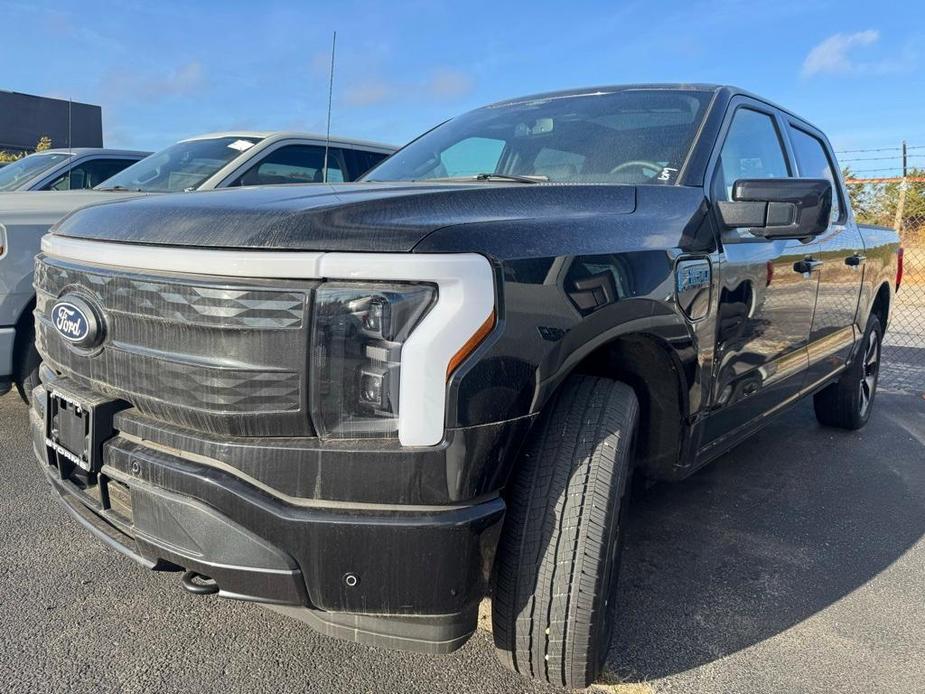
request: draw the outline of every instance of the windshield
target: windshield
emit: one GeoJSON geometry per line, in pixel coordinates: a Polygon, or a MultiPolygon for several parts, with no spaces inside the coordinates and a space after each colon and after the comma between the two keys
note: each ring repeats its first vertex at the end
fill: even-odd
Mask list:
{"type": "Polygon", "coordinates": [[[0,169],[0,191],[9,191],[18,190],[58,163],[73,155],[65,152],[56,153],[36,153],[22,158],[1,168],[0,169]]]}
{"type": "Polygon", "coordinates": [[[690,148],[712,93],[708,92],[658,89],[631,89],[614,92],[562,97],[554,96],[482,108],[457,117],[427,133],[369,172],[364,181],[454,180],[519,180],[523,182],[590,183],[674,183],[690,148]]]}
{"type": "Polygon", "coordinates": [[[148,192],[180,192],[194,190],[228,163],[259,142],[259,138],[243,137],[222,137],[222,138],[190,140],[177,143],[136,163],[98,185],[96,190],[126,190],[148,192]]]}

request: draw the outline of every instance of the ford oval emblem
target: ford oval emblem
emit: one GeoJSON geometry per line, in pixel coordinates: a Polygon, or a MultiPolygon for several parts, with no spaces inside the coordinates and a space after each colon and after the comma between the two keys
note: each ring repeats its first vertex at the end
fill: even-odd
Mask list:
{"type": "Polygon", "coordinates": [[[91,348],[99,344],[103,336],[102,324],[98,317],[98,313],[94,309],[86,300],[76,296],[65,296],[53,305],[51,313],[51,322],[57,332],[66,340],[76,346],[84,348],[91,348]]]}

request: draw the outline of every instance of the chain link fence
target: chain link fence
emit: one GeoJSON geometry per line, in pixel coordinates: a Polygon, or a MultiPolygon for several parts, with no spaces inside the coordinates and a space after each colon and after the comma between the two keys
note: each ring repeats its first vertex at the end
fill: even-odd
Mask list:
{"type": "Polygon", "coordinates": [[[848,171],[847,184],[855,213],[859,222],[889,226],[899,230],[904,250],[904,278],[891,310],[890,325],[884,343],[881,376],[881,387],[919,393],[925,392],[925,171],[913,170],[906,176],[883,178],[853,178],[848,171]]]}

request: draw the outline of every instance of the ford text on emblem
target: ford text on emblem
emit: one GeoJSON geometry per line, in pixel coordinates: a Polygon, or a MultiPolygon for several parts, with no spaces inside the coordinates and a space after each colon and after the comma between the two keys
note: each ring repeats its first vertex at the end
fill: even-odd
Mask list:
{"type": "Polygon", "coordinates": [[[93,308],[84,299],[74,296],[65,296],[51,307],[51,322],[56,331],[66,340],[78,347],[89,348],[96,346],[102,340],[102,326],[93,308]]]}

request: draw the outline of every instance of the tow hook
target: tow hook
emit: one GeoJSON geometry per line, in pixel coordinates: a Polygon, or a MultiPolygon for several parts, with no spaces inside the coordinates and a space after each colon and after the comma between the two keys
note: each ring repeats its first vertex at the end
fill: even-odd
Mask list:
{"type": "Polygon", "coordinates": [[[184,589],[193,594],[202,595],[209,595],[219,593],[219,585],[211,578],[193,571],[188,571],[181,577],[181,582],[184,589]]]}

